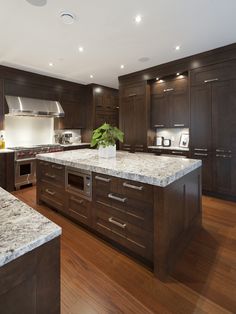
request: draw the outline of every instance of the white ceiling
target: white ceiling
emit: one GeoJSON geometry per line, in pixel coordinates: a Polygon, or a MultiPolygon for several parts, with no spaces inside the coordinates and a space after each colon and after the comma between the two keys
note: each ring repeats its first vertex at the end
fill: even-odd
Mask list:
{"type": "Polygon", "coordinates": [[[31,6],[26,0],[0,0],[0,64],[11,66],[86,84],[93,82],[113,87],[118,87],[118,76],[176,59],[221,46],[236,42],[236,0],[89,0],[48,0],[46,6],[42,7],[31,6]],[[73,11],[79,19],[72,25],[64,25],[59,17],[60,12],[65,10],[73,11]],[[134,18],[137,14],[141,14],[143,19],[139,25],[135,24],[134,18]],[[149,57],[150,61],[142,62],[137,60],[142,57],[149,57]],[[84,53],[77,52],[79,45],[84,47],[84,53]],[[175,51],[176,44],[181,46],[180,51],[175,51]],[[49,67],[49,62],[53,62],[54,67],[49,67]],[[125,69],[120,69],[121,64],[125,65],[125,69]],[[89,78],[91,74],[95,75],[93,79],[89,78]]]}

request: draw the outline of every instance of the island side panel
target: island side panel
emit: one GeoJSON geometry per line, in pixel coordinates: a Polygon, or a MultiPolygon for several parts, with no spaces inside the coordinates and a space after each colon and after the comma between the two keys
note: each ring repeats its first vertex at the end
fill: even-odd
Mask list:
{"type": "Polygon", "coordinates": [[[0,268],[0,314],[16,314],[20,313],[29,314],[35,313],[40,314],[60,314],[60,237],[58,237],[8,263],[0,268]]]}
{"type": "Polygon", "coordinates": [[[155,187],[154,192],[154,272],[156,276],[162,280],[165,280],[167,276],[173,268],[177,259],[190,240],[195,232],[201,225],[202,208],[201,193],[201,168],[199,168],[188,174],[166,187],[165,188],[155,187]]]}

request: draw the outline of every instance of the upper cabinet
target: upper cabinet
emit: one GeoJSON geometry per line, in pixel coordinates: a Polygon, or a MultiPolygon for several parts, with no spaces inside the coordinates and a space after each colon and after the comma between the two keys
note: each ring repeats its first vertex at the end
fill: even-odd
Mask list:
{"type": "Polygon", "coordinates": [[[2,130],[4,126],[4,82],[1,78],[0,80],[0,130],[2,130]]]}
{"type": "Polygon", "coordinates": [[[188,77],[185,75],[181,75],[173,79],[167,79],[159,80],[152,84],[151,85],[151,126],[154,128],[171,128],[176,127],[181,128],[189,126],[189,108],[188,77]]]}

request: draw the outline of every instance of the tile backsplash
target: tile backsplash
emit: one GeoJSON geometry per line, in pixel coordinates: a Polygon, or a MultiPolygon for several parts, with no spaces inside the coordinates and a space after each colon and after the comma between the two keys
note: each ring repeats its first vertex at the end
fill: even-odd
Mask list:
{"type": "MultiPolygon", "coordinates": [[[[166,139],[170,139],[171,141],[171,146],[175,147],[179,147],[181,134],[185,133],[189,134],[189,129],[187,128],[172,128],[164,129],[160,128],[162,129],[156,129],[156,136],[160,136],[165,138],[166,139]]],[[[156,139],[154,144],[155,146],[156,144],[156,139]]]]}

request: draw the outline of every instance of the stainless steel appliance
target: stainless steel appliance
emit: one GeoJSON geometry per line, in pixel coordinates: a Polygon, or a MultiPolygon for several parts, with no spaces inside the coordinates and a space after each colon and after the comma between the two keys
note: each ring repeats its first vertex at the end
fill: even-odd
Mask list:
{"type": "Polygon", "coordinates": [[[76,171],[75,168],[66,167],[66,189],[67,191],[78,195],[86,199],[91,200],[92,198],[92,176],[90,171],[78,169],[76,171]]]}
{"type": "Polygon", "coordinates": [[[15,186],[16,190],[20,189],[22,186],[30,184],[35,184],[36,182],[36,156],[37,154],[54,152],[61,151],[63,150],[61,146],[59,145],[50,144],[46,145],[37,145],[28,147],[24,146],[22,147],[12,147],[11,149],[15,151],[15,186]]]}

